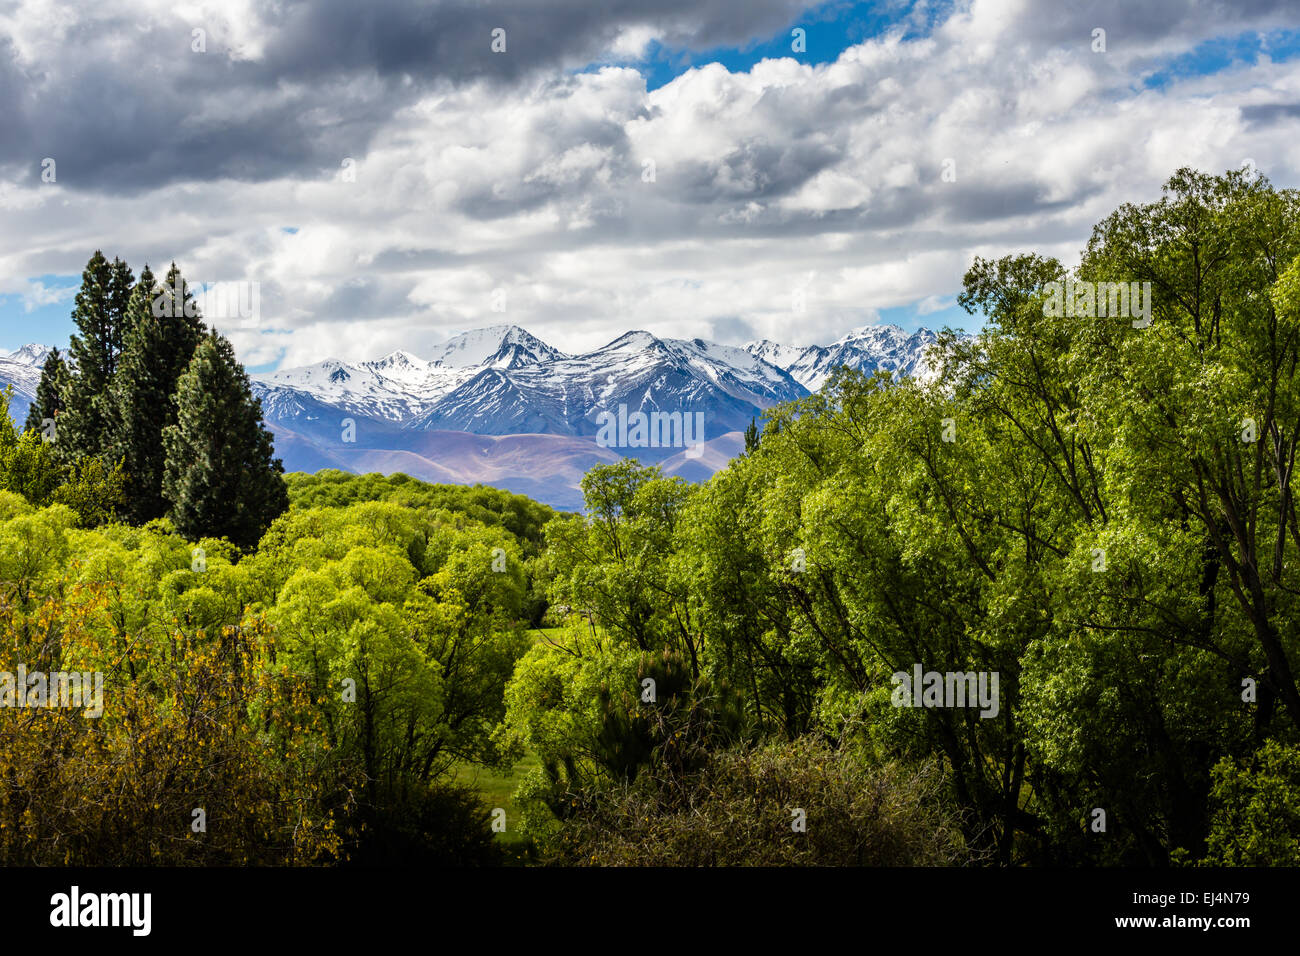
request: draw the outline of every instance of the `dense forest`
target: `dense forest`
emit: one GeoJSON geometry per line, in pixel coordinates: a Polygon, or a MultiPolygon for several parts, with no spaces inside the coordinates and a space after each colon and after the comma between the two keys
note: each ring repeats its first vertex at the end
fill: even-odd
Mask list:
{"type": "Polygon", "coordinates": [[[595,468],[583,479],[584,513],[567,515],[500,489],[426,485],[402,475],[283,474],[234,350],[185,303],[178,269],[162,285],[96,253],[84,274],[70,349],[49,359],[25,429],[0,428],[0,670],[103,672],[104,713],[0,706],[0,864],[489,864],[1300,865],[1300,523],[1291,486],[1300,420],[1300,195],[1236,171],[1218,177],[1180,169],[1157,201],[1123,206],[1096,226],[1076,271],[1034,253],[972,263],[959,302],[985,322],[980,336],[942,335],[932,382],[840,371],[819,394],[774,409],[748,433],[745,453],[707,482],[693,485],[630,460],[595,468]],[[997,707],[900,706],[897,675],[915,671],[996,675],[997,707]],[[1050,307],[1063,282],[1151,284],[1151,322],[1050,307]],[[511,779],[509,809],[484,797],[479,772],[511,779]]]}

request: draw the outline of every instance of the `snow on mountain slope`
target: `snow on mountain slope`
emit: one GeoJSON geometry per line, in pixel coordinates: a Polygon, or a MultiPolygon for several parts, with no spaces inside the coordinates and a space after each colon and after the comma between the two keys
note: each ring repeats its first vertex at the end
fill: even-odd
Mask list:
{"type": "Polygon", "coordinates": [[[350,363],[329,359],[313,365],[279,371],[254,377],[259,386],[259,396],[271,404],[287,404],[292,396],[274,394],[280,389],[304,392],[321,401],[353,413],[400,422],[408,420],[420,414],[439,398],[478,376],[484,368],[519,369],[565,356],[517,326],[498,326],[460,334],[442,346],[431,360],[422,359],[400,349],[378,360],[350,363]]]}
{"type": "Polygon", "coordinates": [[[926,329],[910,334],[890,325],[857,328],[828,346],[793,347],[767,341],[740,348],[699,340],[662,339],[644,331],[632,331],[587,354],[566,356],[517,327],[501,326],[457,336],[427,361],[401,351],[370,363],[330,363],[261,377],[255,384],[289,470],[327,460],[357,471],[398,468],[432,478],[446,473],[491,482],[563,507],[575,506],[577,463],[590,464],[619,452],[662,465],[667,472],[698,481],[720,468],[743,447],[743,429],[765,409],[821,387],[838,365],[929,377],[923,353],[936,337],[926,329]],[[621,405],[629,411],[703,413],[704,450],[687,454],[680,448],[601,448],[594,443],[600,411],[616,413],[621,405]],[[508,469],[480,469],[473,455],[497,455],[496,446],[463,447],[446,436],[469,434],[522,441],[508,469]],[[357,444],[340,443],[340,422],[345,415],[356,415],[357,444]],[[585,459],[574,450],[585,447],[601,457],[585,459]]]}
{"type": "Polygon", "coordinates": [[[478,369],[435,366],[399,350],[379,360],[355,363],[329,359],[314,365],[279,371],[253,377],[255,393],[279,405],[286,397],[274,393],[305,393],[320,401],[350,412],[395,421],[404,421],[419,413],[423,408],[477,373],[478,369]]]}
{"type": "Polygon", "coordinates": [[[753,355],[742,348],[711,343],[697,338],[689,341],[667,339],[665,344],[697,370],[733,396],[746,398],[755,404],[763,405],[802,397],[803,389],[783,370],[760,357],[753,355]]]}
{"type": "Polygon", "coordinates": [[[869,373],[879,369],[927,377],[924,351],[936,338],[928,329],[909,334],[894,326],[869,326],[854,330],[829,346],[790,347],[764,340],[741,348],[698,340],[661,339],[645,331],[632,331],[584,355],[565,355],[517,326],[499,326],[458,334],[426,361],[401,350],[375,361],[351,363],[334,360],[254,377],[263,404],[291,415],[302,394],[346,412],[401,423],[413,429],[458,430],[497,435],[523,433],[593,435],[598,431],[597,415],[605,410],[705,412],[710,435],[743,428],[762,410],[820,388],[838,365],[845,365],[869,373]]]}
{"type": "Polygon", "coordinates": [[[806,347],[790,346],[764,339],[756,342],[751,342],[745,346],[744,350],[770,364],[776,367],[789,371],[809,349],[806,347]]]}
{"type": "Polygon", "coordinates": [[[698,340],[662,340],[644,331],[633,331],[586,355],[566,357],[509,370],[487,369],[440,398],[408,424],[415,429],[451,429],[498,435],[524,432],[594,436],[599,430],[597,419],[602,410],[617,414],[621,405],[633,412],[702,412],[710,435],[744,427],[766,407],[807,394],[805,390],[786,373],[739,349],[698,340]]]}
{"type": "Polygon", "coordinates": [[[466,332],[455,336],[437,350],[428,364],[453,368],[464,368],[483,365],[499,368],[513,368],[563,358],[565,354],[553,348],[520,327],[511,325],[499,325],[466,332]]]}
{"type": "Polygon", "coordinates": [[[9,408],[9,416],[19,427],[24,423],[39,384],[43,365],[51,349],[43,345],[32,343],[13,351],[3,350],[0,354],[0,387],[11,384],[13,392],[9,408]]]}
{"type": "Polygon", "coordinates": [[[0,350],[0,358],[18,364],[36,368],[39,372],[51,350],[49,346],[36,343],[30,343],[12,352],[8,349],[0,350]]]}
{"type": "Polygon", "coordinates": [[[935,374],[924,358],[926,351],[936,340],[936,334],[924,328],[910,334],[893,325],[873,325],[859,328],[851,331],[829,346],[814,346],[798,349],[765,340],[748,344],[745,350],[786,371],[798,382],[810,391],[818,391],[837,367],[846,366],[869,374],[879,369],[927,380],[935,374]]]}

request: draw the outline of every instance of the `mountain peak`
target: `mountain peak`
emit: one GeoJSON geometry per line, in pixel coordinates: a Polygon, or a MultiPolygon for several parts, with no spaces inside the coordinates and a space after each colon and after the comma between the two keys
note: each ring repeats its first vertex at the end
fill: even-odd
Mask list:
{"type": "Polygon", "coordinates": [[[833,344],[871,342],[875,343],[890,342],[888,343],[905,341],[911,336],[897,325],[889,324],[869,324],[852,329],[833,344]]]}
{"type": "Polygon", "coordinates": [[[372,363],[380,367],[400,366],[404,367],[425,365],[424,361],[402,349],[396,349],[372,363]]]}
{"type": "Polygon", "coordinates": [[[634,330],[625,333],[601,348],[597,352],[636,350],[641,350],[658,346],[663,347],[663,342],[658,338],[645,330],[634,330]]]}
{"type": "Polygon", "coordinates": [[[5,350],[0,357],[19,364],[41,366],[51,351],[51,347],[36,343],[29,343],[11,352],[5,350]]]}
{"type": "Polygon", "coordinates": [[[566,356],[517,325],[497,325],[464,332],[452,337],[434,353],[430,364],[453,368],[463,368],[480,365],[492,360],[492,364],[504,363],[510,367],[548,361],[566,356]]]}

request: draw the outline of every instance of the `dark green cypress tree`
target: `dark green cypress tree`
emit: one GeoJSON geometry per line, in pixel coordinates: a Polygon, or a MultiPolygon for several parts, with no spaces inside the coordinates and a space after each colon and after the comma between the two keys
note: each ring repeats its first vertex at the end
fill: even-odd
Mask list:
{"type": "Polygon", "coordinates": [[[35,398],[29,409],[29,413],[24,426],[24,430],[35,430],[41,433],[45,419],[57,419],[64,410],[63,398],[68,386],[68,369],[57,347],[51,350],[44,363],[35,398]]]}
{"type": "Polygon", "coordinates": [[[169,515],[178,530],[192,541],[204,536],[225,537],[243,548],[255,545],[273,519],[289,507],[281,460],[273,458],[272,435],[263,427],[260,402],[253,397],[246,373],[228,341],[214,330],[202,340],[176,388],[177,422],[163,430],[166,459],[162,492],[170,505],[169,515]]]}
{"type": "MultiPolygon", "coordinates": [[[[162,361],[167,369],[170,383],[169,394],[175,392],[175,384],[188,368],[195,351],[207,332],[196,301],[180,271],[173,261],[163,284],[157,289],[153,303],[153,313],[158,319],[162,333],[161,344],[162,361]],[[180,294],[178,300],[176,294],[178,289],[180,294]]],[[[174,411],[167,424],[175,423],[174,411]]]]}
{"type": "Polygon", "coordinates": [[[110,268],[110,278],[108,290],[108,302],[109,324],[107,332],[108,346],[107,350],[108,374],[110,379],[115,373],[125,346],[125,340],[130,327],[129,308],[135,286],[132,271],[126,263],[116,257],[110,268]]]}
{"type": "Polygon", "coordinates": [[[126,512],[129,519],[139,524],[165,515],[169,507],[161,492],[166,457],[162,442],[163,429],[177,421],[175,391],[180,375],[184,372],[203,333],[203,326],[197,315],[172,317],[167,309],[153,307],[161,295],[147,264],[132,294],[127,315],[129,328],[123,353],[111,387],[115,414],[114,458],[121,461],[130,479],[126,512]]]}
{"type": "Polygon", "coordinates": [[[82,286],[76,297],[73,319],[80,333],[71,338],[69,356],[72,366],[63,398],[66,409],[58,424],[56,447],[64,460],[77,460],[88,457],[107,456],[113,439],[112,407],[109,386],[117,364],[124,320],[122,297],[123,282],[129,289],[130,271],[120,260],[111,265],[97,249],[83,273],[82,286]]]}

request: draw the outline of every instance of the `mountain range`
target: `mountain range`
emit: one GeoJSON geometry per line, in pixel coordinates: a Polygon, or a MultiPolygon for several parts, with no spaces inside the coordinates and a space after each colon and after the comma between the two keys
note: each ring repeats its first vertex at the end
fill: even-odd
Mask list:
{"type": "MultiPolygon", "coordinates": [[[[630,331],[601,348],[581,355],[564,354],[518,326],[502,325],[467,332],[450,339],[426,360],[400,349],[374,361],[344,362],[336,359],[249,377],[287,472],[337,468],[354,472],[403,472],[426,481],[493,484],[565,509],[581,506],[580,478],[592,465],[630,455],[692,481],[707,478],[743,449],[743,430],[768,407],[814,393],[841,364],[869,373],[878,369],[925,378],[931,375],[925,353],[937,336],[925,328],[911,334],[889,324],[860,327],[828,346],[793,347],[765,340],[740,347],[659,337],[643,331],[630,331]],[[703,441],[689,432],[690,417],[703,423],[703,441]],[[630,437],[619,445],[608,440],[613,434],[630,437]],[[685,418],[688,432],[673,429],[685,418]],[[618,420],[620,429],[601,428],[618,420]]],[[[12,352],[0,350],[0,383],[14,386],[10,415],[21,424],[33,399],[48,348],[34,343],[12,352]]]]}

